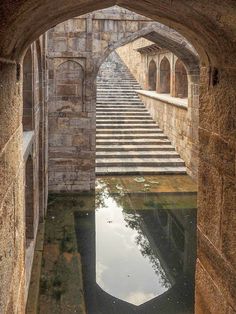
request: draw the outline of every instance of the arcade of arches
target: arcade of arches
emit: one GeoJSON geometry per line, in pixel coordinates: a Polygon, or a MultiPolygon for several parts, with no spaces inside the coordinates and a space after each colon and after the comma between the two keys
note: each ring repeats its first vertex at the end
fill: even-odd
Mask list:
{"type": "Polygon", "coordinates": [[[85,1],[40,0],[36,3],[31,0],[8,1],[2,0],[0,6],[0,201],[0,313],[25,313],[25,308],[38,226],[44,219],[47,206],[48,192],[73,192],[94,190],[95,176],[95,130],[96,78],[100,65],[115,48],[143,89],[137,92],[153,117],[168,136],[186,164],[189,174],[198,181],[198,251],[196,271],[195,313],[233,314],[236,310],[236,272],[235,268],[236,260],[235,247],[236,211],[236,130],[236,60],[235,39],[236,3],[231,0],[221,2],[211,1],[175,1],[163,0],[137,1],[121,0],[85,1]],[[117,8],[105,9],[117,5],[136,13],[117,8]]]}

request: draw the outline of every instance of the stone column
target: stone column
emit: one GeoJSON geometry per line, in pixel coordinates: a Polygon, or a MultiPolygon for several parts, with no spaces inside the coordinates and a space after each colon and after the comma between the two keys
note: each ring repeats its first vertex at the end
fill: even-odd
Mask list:
{"type": "Polygon", "coordinates": [[[198,171],[199,140],[198,136],[199,116],[199,77],[200,75],[198,66],[192,66],[187,73],[188,77],[188,106],[187,117],[188,117],[186,134],[187,136],[190,155],[187,159],[188,160],[187,164],[187,170],[189,175],[195,179],[197,179],[198,171]]]}

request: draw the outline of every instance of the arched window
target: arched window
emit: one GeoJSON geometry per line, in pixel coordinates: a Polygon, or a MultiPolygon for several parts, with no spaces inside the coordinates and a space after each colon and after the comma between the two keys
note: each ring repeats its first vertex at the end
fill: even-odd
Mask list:
{"type": "Polygon", "coordinates": [[[175,96],[177,97],[184,98],[188,97],[188,83],[187,72],[183,63],[183,62],[178,59],[176,62],[175,67],[175,96]]]}
{"type": "Polygon", "coordinates": [[[33,161],[31,156],[30,154],[26,162],[25,171],[25,210],[26,230],[26,242],[27,246],[28,246],[30,242],[34,237],[34,188],[33,167],[33,161]]]}
{"type": "Polygon", "coordinates": [[[165,93],[169,94],[170,92],[170,64],[169,60],[165,57],[164,57],[161,62],[160,65],[160,87],[159,89],[160,93],[165,93]]]}
{"type": "Polygon", "coordinates": [[[148,75],[148,82],[149,90],[156,91],[156,85],[157,69],[156,64],[154,60],[151,60],[149,64],[148,75]]]}
{"type": "Polygon", "coordinates": [[[23,129],[24,131],[28,131],[33,130],[33,73],[32,60],[32,56],[31,47],[29,47],[23,61],[23,122],[23,129]]]}

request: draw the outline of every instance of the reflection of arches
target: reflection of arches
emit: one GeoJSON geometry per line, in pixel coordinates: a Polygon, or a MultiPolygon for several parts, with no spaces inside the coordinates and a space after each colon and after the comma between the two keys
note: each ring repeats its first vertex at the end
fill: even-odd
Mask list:
{"type": "Polygon", "coordinates": [[[34,181],[33,174],[33,161],[31,156],[29,156],[26,163],[25,168],[25,209],[26,229],[26,242],[28,246],[30,240],[34,238],[34,186],[33,179],[34,181]]]}
{"type": "Polygon", "coordinates": [[[31,48],[30,46],[24,58],[23,67],[23,127],[24,131],[32,130],[33,128],[33,74],[32,59],[32,55],[31,48]]]}
{"type": "Polygon", "coordinates": [[[165,57],[164,57],[161,62],[160,65],[160,90],[159,88],[160,93],[170,93],[170,64],[169,60],[165,57]]]}
{"type": "Polygon", "coordinates": [[[176,97],[185,98],[188,96],[188,82],[187,73],[184,64],[179,59],[176,61],[175,68],[175,95],[176,97]]]}
{"type": "Polygon", "coordinates": [[[59,65],[56,71],[56,93],[57,97],[77,97],[79,101],[80,99],[82,102],[83,98],[83,93],[84,75],[84,71],[81,65],[75,61],[69,60],[59,65]]]}
{"type": "Polygon", "coordinates": [[[149,64],[148,73],[148,78],[149,90],[157,91],[156,90],[156,85],[157,69],[156,64],[154,60],[151,60],[149,64]]]}

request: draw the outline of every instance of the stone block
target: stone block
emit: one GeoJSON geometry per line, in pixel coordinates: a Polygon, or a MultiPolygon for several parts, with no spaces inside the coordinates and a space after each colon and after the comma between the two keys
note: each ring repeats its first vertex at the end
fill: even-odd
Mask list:
{"type": "Polygon", "coordinates": [[[232,267],[236,264],[236,249],[235,251],[236,245],[236,179],[234,178],[223,177],[223,184],[222,215],[221,225],[222,245],[222,251],[226,259],[231,263],[232,267]]]}
{"type": "Polygon", "coordinates": [[[77,95],[77,94],[76,90],[77,92],[76,85],[74,84],[70,84],[66,85],[57,85],[56,94],[58,96],[73,96],[77,95]]]}
{"type": "Polygon", "coordinates": [[[227,141],[217,134],[209,132],[199,127],[199,138],[201,145],[199,153],[201,158],[206,161],[210,163],[217,168],[220,173],[228,175],[234,177],[235,175],[235,164],[236,148],[231,143],[227,141]]]}
{"type": "Polygon", "coordinates": [[[223,296],[214,283],[214,282],[207,272],[200,263],[198,260],[196,271],[196,281],[195,304],[195,313],[198,314],[208,314],[206,313],[213,314],[227,314],[227,307],[226,302],[223,296]]]}
{"type": "Polygon", "coordinates": [[[222,208],[222,195],[223,179],[219,172],[212,166],[206,162],[200,159],[199,162],[199,173],[198,184],[199,188],[198,197],[198,224],[202,231],[218,249],[220,247],[221,212],[222,208]]]}

